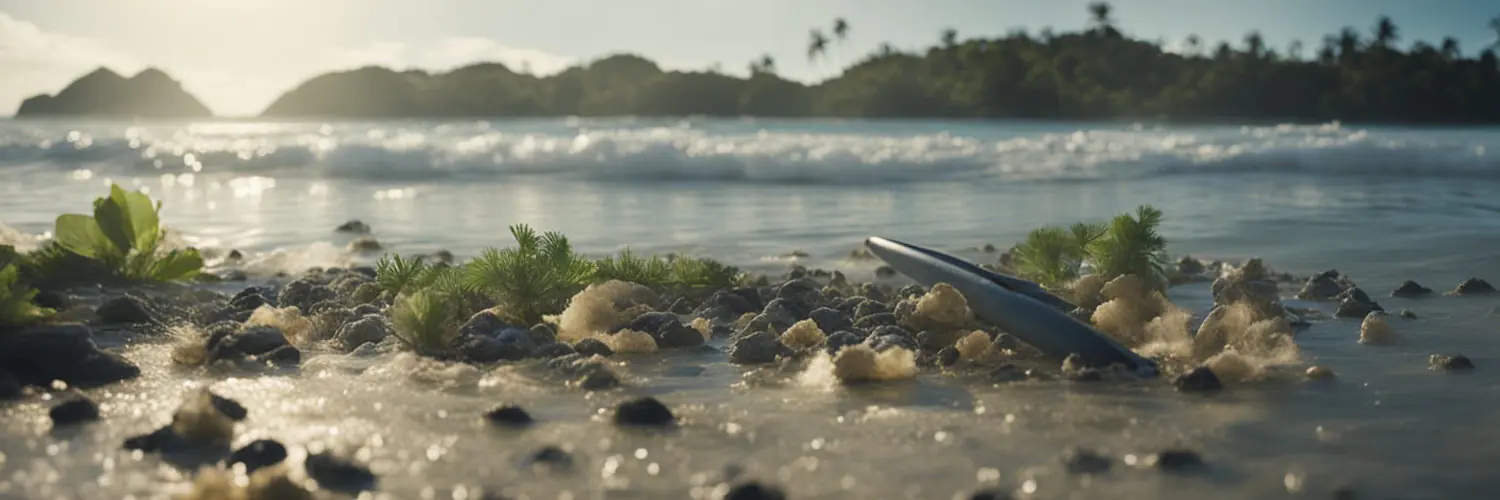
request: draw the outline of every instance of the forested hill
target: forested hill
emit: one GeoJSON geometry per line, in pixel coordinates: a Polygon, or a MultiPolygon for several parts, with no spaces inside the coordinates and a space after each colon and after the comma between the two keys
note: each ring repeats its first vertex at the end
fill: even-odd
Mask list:
{"type": "MultiPolygon", "coordinates": [[[[1206,44],[1191,36],[1178,51],[1167,51],[1161,42],[1133,39],[1118,29],[1107,5],[1095,4],[1087,30],[1061,34],[1016,32],[999,38],[963,38],[951,31],[935,36],[936,45],[919,52],[906,52],[887,46],[848,67],[840,76],[811,86],[778,77],[771,55],[751,63],[751,77],[740,78],[713,71],[691,72],[664,71],[648,59],[633,55],[615,55],[544,77],[517,72],[499,63],[481,63],[442,73],[367,68],[318,76],[285,93],[266,110],[263,116],[327,118],[683,115],[792,117],[895,117],[1227,120],[1356,121],[1427,123],[1500,123],[1500,68],[1493,47],[1466,57],[1456,41],[1402,43],[1399,29],[1390,19],[1380,18],[1367,33],[1348,27],[1313,46],[1268,47],[1255,31],[1235,43],[1206,44]]],[[[813,32],[807,56],[817,58],[841,38],[813,32]]],[[[835,35],[849,30],[840,20],[835,35]]],[[[1500,37],[1500,21],[1492,23],[1500,37]]]]}

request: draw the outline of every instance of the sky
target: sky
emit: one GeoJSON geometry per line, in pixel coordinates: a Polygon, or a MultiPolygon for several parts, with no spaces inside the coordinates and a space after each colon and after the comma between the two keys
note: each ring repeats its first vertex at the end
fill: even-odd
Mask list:
{"type": "MultiPolygon", "coordinates": [[[[904,50],[931,46],[945,28],[957,29],[961,37],[999,35],[1015,29],[1073,31],[1087,25],[1087,0],[420,0],[0,0],[0,116],[12,113],[24,97],[61,90],[70,80],[102,65],[128,76],[147,66],[165,69],[220,116],[256,115],[283,92],[320,73],[372,64],[439,71],[478,61],[497,61],[543,74],[614,53],[629,52],[643,55],[670,69],[701,69],[716,65],[731,73],[745,73],[748,62],[766,53],[774,57],[777,70],[789,78],[812,82],[837,74],[839,68],[886,42],[904,50]],[[850,24],[849,39],[834,45],[829,59],[810,63],[804,55],[810,29],[828,30],[839,16],[850,24]]],[[[1250,30],[1260,30],[1270,46],[1283,48],[1297,38],[1313,50],[1325,35],[1350,25],[1366,32],[1380,14],[1391,16],[1400,28],[1403,45],[1419,39],[1435,44],[1445,36],[1456,37],[1469,55],[1496,41],[1488,20],[1500,14],[1500,3],[1492,0],[1113,0],[1117,26],[1128,35],[1176,44],[1192,33],[1211,41],[1238,41],[1250,30]]]]}

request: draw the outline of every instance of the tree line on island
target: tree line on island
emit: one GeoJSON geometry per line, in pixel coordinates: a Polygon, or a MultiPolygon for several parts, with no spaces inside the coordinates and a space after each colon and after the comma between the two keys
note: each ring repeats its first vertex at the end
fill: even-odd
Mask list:
{"type": "MultiPolygon", "coordinates": [[[[440,73],[372,67],[319,75],[280,96],[261,116],[275,118],[456,118],[566,116],[755,116],[768,117],[1100,119],[1357,121],[1423,123],[1500,123],[1500,16],[1488,22],[1498,41],[1469,58],[1451,36],[1434,45],[1420,40],[1403,47],[1400,29],[1390,18],[1380,17],[1367,34],[1349,26],[1325,38],[1315,50],[1295,40],[1282,51],[1268,46],[1258,31],[1246,34],[1240,44],[1221,42],[1210,47],[1197,35],[1186,37],[1179,49],[1169,50],[1164,42],[1132,38],[1122,33],[1108,3],[1091,3],[1087,29],[1069,33],[1015,31],[1000,37],[963,39],[951,28],[939,34],[937,44],[920,52],[906,52],[886,43],[828,80],[809,85],[779,76],[776,59],[768,54],[749,62],[749,77],[736,77],[717,70],[665,71],[652,61],[634,54],[616,54],[545,77],[517,71],[497,62],[479,63],[440,73]]],[[[166,98],[170,91],[129,87],[130,80],[101,69],[75,82],[57,96],[37,96],[24,102],[17,116],[97,114],[199,117],[209,112],[168,77],[165,81],[186,98],[166,98]]],[[[806,58],[825,59],[830,45],[846,40],[851,26],[839,18],[827,33],[817,28],[810,33],[806,58]]],[[[164,76],[150,69],[150,82],[162,88],[164,76]]]]}

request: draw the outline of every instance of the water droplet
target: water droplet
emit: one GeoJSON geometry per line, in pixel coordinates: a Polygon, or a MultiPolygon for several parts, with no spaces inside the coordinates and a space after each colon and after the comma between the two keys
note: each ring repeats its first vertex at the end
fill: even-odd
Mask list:
{"type": "Polygon", "coordinates": [[[647,474],[654,476],[658,475],[660,471],[660,467],[658,463],[652,462],[647,467],[647,474]]]}
{"type": "Polygon", "coordinates": [[[976,475],[976,479],[980,482],[998,482],[1001,476],[1001,472],[997,469],[993,468],[980,468],[976,475]]]}
{"type": "Polygon", "coordinates": [[[649,455],[649,451],[643,448],[638,448],[634,453],[635,459],[646,459],[649,455]]]}
{"type": "Polygon", "coordinates": [[[1037,482],[1033,479],[1028,479],[1023,483],[1022,487],[1022,491],[1027,494],[1031,494],[1036,492],[1038,488],[1037,482]]]}
{"type": "Polygon", "coordinates": [[[1288,472],[1284,477],[1283,483],[1286,489],[1289,493],[1297,493],[1301,491],[1303,486],[1303,479],[1299,474],[1292,472],[1288,472]]]}

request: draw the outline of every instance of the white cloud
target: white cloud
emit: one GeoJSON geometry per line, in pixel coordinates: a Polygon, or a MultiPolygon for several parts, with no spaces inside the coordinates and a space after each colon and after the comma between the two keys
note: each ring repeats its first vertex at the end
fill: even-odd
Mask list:
{"type": "Polygon", "coordinates": [[[362,46],[331,51],[336,66],[345,67],[369,65],[382,65],[401,69],[414,68],[441,71],[480,62],[499,62],[515,70],[529,69],[533,74],[546,75],[559,72],[575,62],[573,58],[533,49],[505,46],[491,39],[479,37],[450,37],[427,43],[416,45],[384,41],[372,42],[362,46]]]}
{"type": "Polygon", "coordinates": [[[34,24],[15,18],[4,12],[0,12],[0,73],[6,76],[0,79],[0,116],[13,112],[24,98],[43,93],[55,93],[75,78],[100,66],[105,66],[128,76],[140,70],[144,65],[138,59],[97,40],[61,34],[44,32],[34,24]]]}

